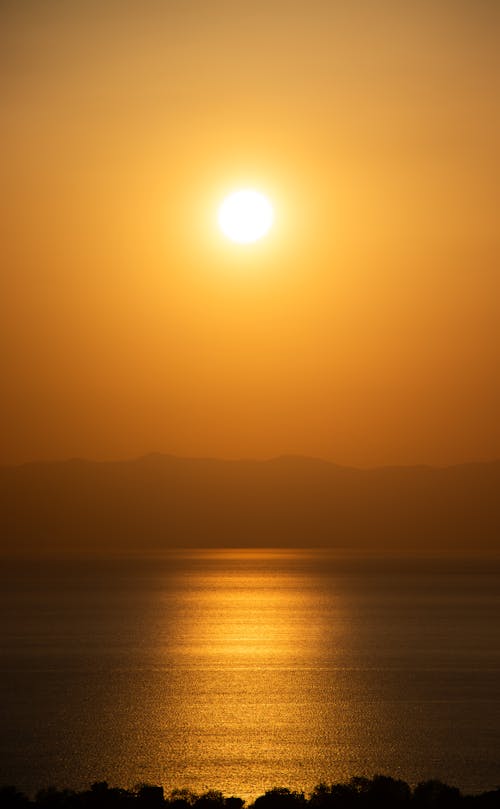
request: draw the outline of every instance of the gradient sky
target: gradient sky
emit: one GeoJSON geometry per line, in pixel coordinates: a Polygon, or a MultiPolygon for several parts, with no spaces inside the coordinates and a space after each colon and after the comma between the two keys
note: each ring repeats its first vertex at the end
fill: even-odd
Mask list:
{"type": "Polygon", "coordinates": [[[394,2],[294,0],[171,0],[51,2],[4,0],[0,6],[2,182],[0,306],[1,360],[1,463],[71,457],[126,458],[154,450],[191,456],[264,457],[287,452],[314,455],[353,465],[448,463],[500,457],[499,105],[499,7],[493,0],[398,0],[394,2]],[[229,244],[216,229],[216,209],[225,192],[251,185],[268,193],[276,206],[276,224],[270,236],[250,248],[229,244]]]}

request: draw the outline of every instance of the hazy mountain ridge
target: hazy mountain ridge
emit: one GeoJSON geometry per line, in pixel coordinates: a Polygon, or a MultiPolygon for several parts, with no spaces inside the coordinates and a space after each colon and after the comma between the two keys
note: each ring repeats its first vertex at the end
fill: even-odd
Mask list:
{"type": "Polygon", "coordinates": [[[500,461],[466,464],[443,468],[425,467],[388,467],[360,470],[310,458],[284,456],[267,461],[194,459],[152,454],[128,461],[98,462],[73,459],[64,462],[36,463],[0,468],[0,530],[2,554],[48,551],[120,551],[177,547],[260,546],[327,546],[365,549],[420,550],[500,551],[500,461]]]}

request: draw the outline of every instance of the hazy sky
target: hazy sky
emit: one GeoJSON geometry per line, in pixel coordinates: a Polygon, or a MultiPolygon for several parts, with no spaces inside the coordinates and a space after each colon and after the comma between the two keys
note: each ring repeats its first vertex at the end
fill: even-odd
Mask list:
{"type": "Polygon", "coordinates": [[[166,0],[51,2],[4,0],[0,5],[2,180],[0,308],[2,463],[67,457],[122,458],[153,451],[231,457],[301,453],[356,465],[477,460],[500,456],[499,100],[499,4],[492,0],[395,2],[292,0],[166,0]],[[276,226],[266,239],[250,247],[231,245],[216,229],[216,209],[226,191],[252,185],[268,193],[276,207],[276,226]]]}

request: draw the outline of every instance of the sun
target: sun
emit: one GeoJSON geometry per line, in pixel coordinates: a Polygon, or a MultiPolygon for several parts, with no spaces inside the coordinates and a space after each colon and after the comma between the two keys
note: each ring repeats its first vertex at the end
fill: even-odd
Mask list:
{"type": "Polygon", "coordinates": [[[252,189],[240,189],[227,196],[220,205],[218,212],[218,224],[224,235],[232,241],[241,244],[252,243],[262,238],[268,233],[274,222],[274,210],[270,201],[264,194],[252,189]]]}

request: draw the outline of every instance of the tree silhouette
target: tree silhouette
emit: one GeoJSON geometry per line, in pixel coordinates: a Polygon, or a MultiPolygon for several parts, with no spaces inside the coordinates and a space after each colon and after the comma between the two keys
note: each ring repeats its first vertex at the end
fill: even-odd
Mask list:
{"type": "MultiPolygon", "coordinates": [[[[459,790],[438,780],[429,780],[418,784],[412,792],[408,784],[402,780],[379,774],[372,777],[353,777],[346,783],[318,784],[307,799],[303,793],[278,786],[260,795],[248,809],[461,809],[500,809],[500,789],[473,796],[462,796],[459,790]]],[[[66,789],[59,790],[52,786],[39,791],[33,801],[13,786],[0,787],[0,809],[243,809],[245,801],[235,796],[225,797],[221,791],[211,790],[199,795],[189,790],[173,790],[166,798],[162,786],[144,783],[137,785],[134,790],[110,787],[106,781],[92,783],[89,789],[77,792],[66,789]]]]}

